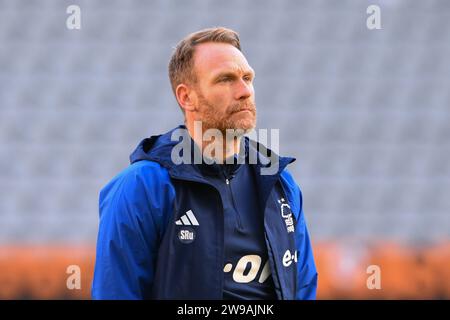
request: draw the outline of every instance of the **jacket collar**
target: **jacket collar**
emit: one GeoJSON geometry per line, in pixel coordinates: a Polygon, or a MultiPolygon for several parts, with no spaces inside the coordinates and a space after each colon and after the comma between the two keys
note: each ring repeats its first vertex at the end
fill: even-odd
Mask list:
{"type": "MultiPolygon", "coordinates": [[[[173,178],[207,183],[207,176],[213,174],[217,174],[220,170],[224,170],[226,165],[208,164],[203,162],[199,165],[193,165],[194,158],[200,151],[193,141],[184,125],[181,125],[162,135],[156,135],[142,140],[130,156],[130,162],[132,163],[143,160],[148,160],[156,162],[167,169],[173,178]],[[180,139],[186,139],[190,140],[191,151],[190,158],[192,163],[185,163],[177,164],[172,161],[171,156],[173,148],[183,140],[180,139]],[[179,140],[172,140],[172,136],[178,136],[179,140]]],[[[258,177],[264,181],[263,185],[272,184],[267,182],[278,179],[279,174],[284,170],[287,165],[295,161],[295,158],[279,156],[274,152],[258,142],[251,140],[247,137],[243,138],[243,150],[245,151],[235,158],[241,161],[243,156],[245,163],[255,162],[253,166],[258,177]],[[264,175],[262,169],[277,166],[277,171],[271,175],[264,175]],[[256,155],[256,159],[250,159],[251,154],[256,155]]],[[[239,164],[234,164],[226,169],[232,174],[239,169],[239,164]]],[[[199,158],[201,160],[201,152],[199,158]]]]}

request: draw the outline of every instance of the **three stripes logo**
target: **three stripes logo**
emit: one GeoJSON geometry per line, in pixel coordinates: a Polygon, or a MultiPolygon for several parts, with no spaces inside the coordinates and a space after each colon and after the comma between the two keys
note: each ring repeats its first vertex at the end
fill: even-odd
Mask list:
{"type": "Polygon", "coordinates": [[[195,240],[195,233],[194,229],[189,226],[199,226],[199,223],[194,214],[192,210],[189,210],[183,215],[179,219],[175,221],[175,224],[179,226],[183,226],[179,231],[178,233],[178,237],[181,242],[186,244],[191,243],[195,240]]]}
{"type": "Polygon", "coordinates": [[[193,210],[188,210],[185,215],[181,216],[181,218],[174,223],[177,225],[190,225],[199,226],[199,224],[195,216],[192,211],[193,210]]]}

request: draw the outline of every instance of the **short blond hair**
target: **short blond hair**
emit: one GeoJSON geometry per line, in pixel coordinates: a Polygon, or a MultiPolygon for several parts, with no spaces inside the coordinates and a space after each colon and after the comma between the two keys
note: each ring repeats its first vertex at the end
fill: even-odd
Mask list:
{"type": "Polygon", "coordinates": [[[240,42],[238,33],[230,29],[222,27],[217,27],[200,30],[194,33],[190,34],[178,43],[171,57],[169,64],[169,76],[173,92],[176,96],[176,89],[179,84],[184,83],[196,83],[197,79],[194,70],[194,54],[196,45],[209,42],[222,43],[226,43],[232,45],[241,51],[240,42]]]}

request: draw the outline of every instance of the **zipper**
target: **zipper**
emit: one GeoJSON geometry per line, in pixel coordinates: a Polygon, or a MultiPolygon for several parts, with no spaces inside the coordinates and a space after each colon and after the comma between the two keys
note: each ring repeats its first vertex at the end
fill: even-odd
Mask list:
{"type": "Polygon", "coordinates": [[[225,177],[225,182],[228,187],[227,188],[231,198],[232,203],[234,210],[236,213],[237,227],[238,231],[242,232],[243,230],[243,226],[241,220],[240,215],[237,209],[237,208],[233,194],[231,187],[231,182],[229,178],[225,177]]]}
{"type": "MultiPolygon", "coordinates": [[[[265,216],[266,210],[266,204],[264,204],[264,230],[267,248],[270,253],[268,252],[269,263],[271,268],[274,285],[276,280],[279,286],[279,290],[280,291],[276,292],[279,299],[282,300],[284,299],[284,289],[280,282],[280,276],[276,259],[275,253],[272,247],[272,242],[268,233],[267,234],[267,229],[265,216]]],[[[213,188],[219,195],[219,200],[221,201],[222,215],[223,220],[224,218],[223,202],[219,190],[212,184],[205,180],[201,179],[190,178],[178,176],[170,174],[171,177],[178,180],[195,182],[207,185],[213,188]]],[[[223,251],[224,242],[222,242],[222,248],[220,248],[220,253],[221,265],[220,270],[222,271],[225,259],[224,258],[224,249],[223,251]]],[[[221,272],[220,282],[221,291],[220,295],[224,294],[223,293],[223,272],[221,272]]],[[[231,191],[230,178],[229,180],[224,173],[225,181],[226,185],[228,185],[231,191]]],[[[232,196],[233,204],[234,206],[234,200],[232,196]]],[[[267,202],[268,198],[264,200],[267,202]]],[[[272,184],[272,189],[274,186],[272,184]]],[[[238,221],[240,222],[240,218],[238,221]]]]}

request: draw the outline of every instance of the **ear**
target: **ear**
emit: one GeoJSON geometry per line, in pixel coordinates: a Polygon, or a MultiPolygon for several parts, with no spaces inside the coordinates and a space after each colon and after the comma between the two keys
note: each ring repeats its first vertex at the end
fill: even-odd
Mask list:
{"type": "Polygon", "coordinates": [[[195,91],[191,88],[185,84],[179,84],[176,89],[176,97],[178,102],[185,112],[190,111],[192,111],[191,112],[196,110],[196,99],[197,97],[195,91]]]}

